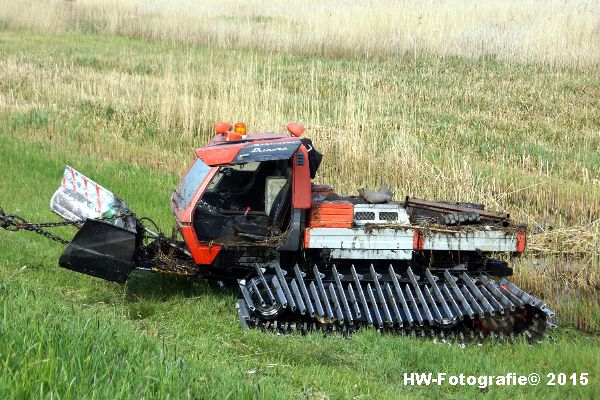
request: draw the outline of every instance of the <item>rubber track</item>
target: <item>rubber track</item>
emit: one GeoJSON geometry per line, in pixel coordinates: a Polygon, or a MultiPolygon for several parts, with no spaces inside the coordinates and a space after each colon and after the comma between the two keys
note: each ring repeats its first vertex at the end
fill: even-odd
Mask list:
{"type": "Polygon", "coordinates": [[[505,279],[496,280],[485,274],[472,276],[463,271],[435,270],[426,269],[416,274],[409,268],[399,275],[391,265],[386,271],[376,271],[372,265],[368,272],[361,275],[352,267],[342,276],[333,265],[324,275],[315,264],[310,274],[301,271],[297,264],[292,271],[286,271],[278,265],[268,272],[256,266],[256,276],[248,280],[239,280],[240,295],[237,306],[241,324],[246,328],[255,328],[281,333],[298,331],[303,333],[314,330],[350,334],[365,326],[373,327],[379,331],[465,341],[485,339],[491,337],[501,338],[524,334],[533,342],[541,340],[546,334],[547,329],[556,327],[553,321],[554,313],[542,301],[505,279]],[[278,310],[271,315],[262,315],[260,310],[278,310]]]}

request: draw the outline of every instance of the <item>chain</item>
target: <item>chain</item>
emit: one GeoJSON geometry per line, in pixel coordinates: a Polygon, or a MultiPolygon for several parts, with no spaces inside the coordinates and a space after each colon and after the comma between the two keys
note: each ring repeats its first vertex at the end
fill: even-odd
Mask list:
{"type": "Polygon", "coordinates": [[[24,228],[23,229],[35,232],[45,237],[60,243],[64,245],[68,245],[69,243],[70,242],[61,237],[46,230],[36,227],[36,224],[30,224],[33,226],[24,228]]]}
{"type": "Polygon", "coordinates": [[[5,215],[2,209],[0,209],[0,227],[7,230],[11,231],[26,230],[34,232],[64,245],[66,245],[70,242],[55,234],[42,228],[50,228],[62,226],[72,226],[77,225],[73,222],[63,222],[41,223],[36,224],[28,222],[23,218],[16,215],[5,215]]]}
{"type": "MultiPolygon", "coordinates": [[[[0,227],[9,231],[14,231],[25,230],[34,232],[52,240],[60,243],[64,245],[68,245],[71,242],[55,234],[44,229],[45,228],[50,228],[66,226],[73,226],[77,227],[81,222],[68,221],[37,223],[32,223],[17,215],[5,215],[4,211],[0,207],[0,227]]],[[[119,214],[110,217],[98,219],[101,220],[112,220],[123,216],[127,216],[129,214],[119,214]]]]}

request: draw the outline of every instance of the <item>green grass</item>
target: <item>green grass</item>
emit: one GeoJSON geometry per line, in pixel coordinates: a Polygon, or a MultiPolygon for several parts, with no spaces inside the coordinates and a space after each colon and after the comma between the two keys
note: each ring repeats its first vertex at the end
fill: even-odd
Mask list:
{"type": "MultiPolygon", "coordinates": [[[[168,233],[173,223],[168,198],[180,174],[192,157],[192,148],[206,142],[213,119],[248,117],[249,122],[273,131],[289,120],[308,121],[318,145],[328,153],[319,179],[335,184],[344,192],[385,179],[405,194],[451,196],[461,192],[467,201],[546,181],[539,191],[503,197],[502,205],[523,207],[537,218],[546,211],[567,221],[591,221],[600,214],[598,185],[590,184],[600,171],[597,162],[598,78],[575,71],[504,65],[492,60],[336,60],[170,45],[122,37],[85,34],[52,34],[7,30],[0,32],[0,99],[0,206],[38,221],[57,219],[48,209],[48,200],[58,185],[65,164],[72,165],[123,197],[136,213],[152,217],[168,233]],[[356,145],[352,147],[342,137],[347,134],[356,145]],[[535,170],[542,163],[548,171],[535,170]]],[[[479,389],[448,386],[406,387],[401,382],[404,372],[437,372],[475,374],[589,372],[589,386],[488,388],[486,398],[593,398],[599,388],[600,339],[577,331],[567,322],[543,344],[531,346],[523,342],[462,347],[363,331],[350,339],[312,335],[277,336],[242,330],[237,319],[233,289],[222,291],[208,282],[136,273],[124,287],[58,268],[61,246],[29,232],[0,232],[0,398],[431,398],[471,398],[482,393],[479,389]]],[[[597,303],[573,303],[565,322],[584,314],[597,315],[597,303]]],[[[65,228],[57,231],[66,237],[73,233],[65,228]]]]}

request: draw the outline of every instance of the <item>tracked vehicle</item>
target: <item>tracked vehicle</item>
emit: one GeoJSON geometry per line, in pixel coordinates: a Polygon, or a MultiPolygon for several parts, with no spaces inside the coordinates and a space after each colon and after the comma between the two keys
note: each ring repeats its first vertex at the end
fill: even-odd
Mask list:
{"type": "Polygon", "coordinates": [[[505,279],[513,273],[506,259],[523,254],[526,243],[526,228],[512,221],[508,214],[486,210],[482,204],[430,201],[409,197],[395,203],[389,190],[362,191],[356,196],[339,195],[329,186],[312,183],[323,157],[304,134],[302,125],[288,124],[288,132],[247,134],[245,124],[216,123],[216,136],[205,146],[195,150],[195,158],[171,196],[171,207],[177,224],[171,236],[166,236],[146,218],[138,218],[120,198],[67,165],[61,184],[51,200],[51,209],[66,220],[61,223],[32,224],[17,216],[0,213],[0,226],[10,230],[27,229],[68,245],[58,262],[62,267],[111,281],[125,282],[133,269],[219,280],[238,285],[237,310],[242,326],[279,332],[320,330],[351,333],[363,327],[372,327],[381,331],[454,338],[464,340],[525,334],[531,340],[539,340],[553,324],[554,313],[540,300],[505,279]],[[47,231],[49,227],[68,224],[79,228],[71,242],[47,231]]]}

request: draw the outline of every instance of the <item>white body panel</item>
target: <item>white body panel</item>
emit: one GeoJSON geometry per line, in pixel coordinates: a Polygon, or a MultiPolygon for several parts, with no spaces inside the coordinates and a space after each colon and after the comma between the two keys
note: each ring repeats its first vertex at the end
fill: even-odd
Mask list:
{"type": "MultiPolygon", "coordinates": [[[[390,252],[379,254],[385,259],[389,259],[390,255],[394,254],[398,256],[396,259],[410,259],[412,255],[414,230],[408,227],[404,229],[385,229],[367,230],[363,228],[309,228],[309,242],[306,246],[312,248],[351,250],[361,250],[361,252],[354,254],[350,257],[348,251],[334,253],[345,257],[334,257],[337,258],[365,258],[363,250],[404,250],[400,252],[388,253],[390,252]]],[[[377,255],[373,253],[370,255],[377,255]]],[[[367,258],[374,258],[370,256],[367,258]]]]}
{"type": "Polygon", "coordinates": [[[330,257],[334,259],[356,259],[363,260],[367,259],[390,260],[408,260],[412,258],[412,250],[367,250],[335,249],[330,252],[330,257]]]}
{"type": "Polygon", "coordinates": [[[498,230],[480,230],[470,232],[466,231],[460,232],[436,232],[434,231],[424,235],[424,241],[423,250],[429,250],[469,251],[496,252],[512,252],[516,251],[517,241],[516,235],[498,230]]]}
{"type": "MultiPolygon", "coordinates": [[[[331,250],[330,257],[338,259],[394,259],[398,260],[411,259],[415,238],[415,231],[411,226],[390,228],[383,226],[379,228],[311,228],[307,229],[308,242],[304,244],[307,248],[331,250]]],[[[515,252],[517,247],[517,236],[513,233],[483,228],[485,229],[474,231],[441,231],[431,230],[423,232],[422,250],[461,251],[506,252],[515,252]]]]}

